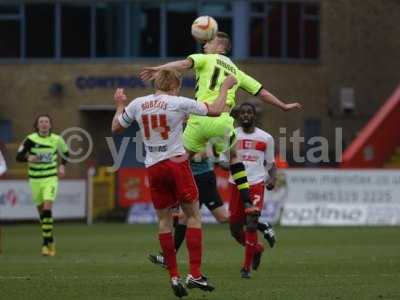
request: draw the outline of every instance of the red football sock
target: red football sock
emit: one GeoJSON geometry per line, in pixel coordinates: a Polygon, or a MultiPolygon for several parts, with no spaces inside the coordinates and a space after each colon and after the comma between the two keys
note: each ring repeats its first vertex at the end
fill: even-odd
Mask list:
{"type": "Polygon", "coordinates": [[[171,232],[167,232],[169,233],[159,233],[159,239],[164,258],[171,277],[179,277],[179,271],[178,273],[176,254],[175,245],[173,237],[171,232]]]}
{"type": "Polygon", "coordinates": [[[255,249],[256,254],[257,252],[261,252],[264,251],[264,247],[261,243],[257,243],[255,249]]]}
{"type": "Polygon", "coordinates": [[[194,278],[198,278],[202,276],[200,268],[201,266],[202,252],[202,232],[201,228],[187,228],[186,233],[186,242],[189,255],[190,273],[194,278]]]}
{"type": "Polygon", "coordinates": [[[246,230],[245,235],[245,258],[243,268],[248,271],[252,270],[251,269],[251,266],[254,253],[257,251],[257,232],[255,231],[250,231],[246,230]]]}

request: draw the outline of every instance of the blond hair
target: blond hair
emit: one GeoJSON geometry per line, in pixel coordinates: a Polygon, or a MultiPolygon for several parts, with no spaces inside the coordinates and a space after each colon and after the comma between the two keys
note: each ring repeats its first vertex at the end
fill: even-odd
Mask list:
{"type": "Polygon", "coordinates": [[[156,90],[159,90],[164,92],[168,92],[180,87],[181,85],[181,75],[178,71],[170,69],[165,69],[158,72],[154,80],[154,86],[156,90]]]}

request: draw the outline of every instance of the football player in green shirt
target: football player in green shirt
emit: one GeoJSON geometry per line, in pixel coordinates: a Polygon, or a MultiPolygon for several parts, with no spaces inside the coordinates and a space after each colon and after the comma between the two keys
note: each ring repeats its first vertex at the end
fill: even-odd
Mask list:
{"type": "Polygon", "coordinates": [[[54,223],[52,215],[52,207],[56,197],[58,188],[58,176],[63,177],[65,174],[66,157],[68,156],[68,148],[62,137],[51,132],[52,124],[50,116],[44,114],[37,117],[34,124],[35,132],[28,135],[18,150],[16,159],[20,162],[28,162],[28,171],[29,181],[32,191],[32,195],[33,201],[38,210],[40,216],[42,233],[43,238],[42,255],[47,256],[55,256],[56,250],[53,235],[53,227],[54,223]],[[59,153],[62,153],[61,164],[58,163],[59,159],[59,153]]]}
{"type": "Polygon", "coordinates": [[[225,55],[230,52],[231,46],[230,38],[226,33],[218,32],[215,37],[204,45],[204,54],[193,54],[182,60],[172,62],[156,67],[146,67],[139,73],[142,80],[152,80],[159,70],[166,69],[172,69],[183,71],[193,68],[195,72],[197,84],[195,98],[199,101],[211,103],[217,98],[222,83],[227,75],[233,75],[238,82],[228,93],[225,110],[220,117],[214,118],[195,116],[190,116],[183,134],[184,146],[192,157],[196,153],[203,152],[208,142],[212,142],[218,155],[223,152],[229,152],[230,157],[229,166],[232,177],[240,193],[245,206],[245,211],[247,215],[247,230],[256,232],[260,211],[253,204],[250,198],[249,185],[244,165],[237,155],[234,146],[236,140],[234,128],[234,120],[230,115],[230,111],[235,105],[235,97],[238,87],[266,103],[272,104],[285,111],[302,108],[300,103],[285,103],[263,88],[262,84],[242,71],[225,55]]]}

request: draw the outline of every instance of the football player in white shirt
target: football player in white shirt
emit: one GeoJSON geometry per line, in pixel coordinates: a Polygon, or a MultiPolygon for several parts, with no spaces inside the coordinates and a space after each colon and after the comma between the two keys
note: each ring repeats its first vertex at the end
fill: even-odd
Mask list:
{"type": "Polygon", "coordinates": [[[190,272],[186,279],[186,287],[191,288],[197,288],[211,292],[215,288],[208,283],[207,278],[203,276],[200,269],[202,256],[202,239],[201,220],[198,201],[198,191],[191,172],[187,155],[182,142],[183,123],[189,114],[213,116],[219,116],[225,107],[228,90],[236,84],[236,79],[232,76],[227,77],[221,88],[218,98],[210,105],[187,98],[177,96],[181,86],[181,78],[178,72],[171,70],[161,70],[154,79],[155,94],[137,98],[132,101],[126,106],[127,98],[122,89],[118,89],[114,96],[117,110],[112,123],[112,132],[119,132],[131,125],[134,120],[138,122],[146,149],[145,165],[148,172],[152,199],[159,221],[159,240],[170,276],[172,289],[177,297],[187,296],[187,292],[181,283],[177,265],[175,246],[172,233],[173,225],[173,220],[171,208],[179,204],[188,219],[186,237],[189,258],[190,272]]]}
{"type": "MultiPolygon", "coordinates": [[[[263,209],[264,201],[264,194],[265,186],[269,191],[274,188],[276,180],[276,167],[274,161],[274,141],[272,136],[259,128],[255,127],[256,109],[251,103],[244,103],[240,106],[238,118],[240,126],[235,129],[237,137],[236,149],[239,157],[243,162],[245,166],[250,186],[250,190],[251,200],[254,206],[258,207],[260,211],[263,209]]],[[[259,266],[264,247],[258,242],[257,229],[263,232],[271,247],[273,247],[275,240],[275,235],[270,224],[258,223],[258,216],[250,215],[245,215],[245,208],[240,198],[240,194],[232,178],[231,177],[229,187],[231,192],[231,196],[229,205],[231,234],[241,245],[245,246],[245,257],[241,273],[242,278],[250,278],[251,269],[257,270],[259,266]]]]}

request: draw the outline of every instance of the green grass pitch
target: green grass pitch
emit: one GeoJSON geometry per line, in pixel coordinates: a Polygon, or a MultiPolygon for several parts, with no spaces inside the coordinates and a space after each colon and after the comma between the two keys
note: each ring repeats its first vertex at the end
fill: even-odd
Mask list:
{"type": "MultiPolygon", "coordinates": [[[[243,254],[242,250],[229,235],[227,225],[206,225],[204,232],[204,248],[203,271],[217,288],[213,293],[207,293],[197,290],[189,290],[189,296],[183,299],[250,299],[255,300],[272,299],[319,299],[400,299],[400,228],[379,228],[277,228],[278,242],[273,251],[267,247],[259,270],[253,273],[251,280],[241,279],[239,275],[243,254]]],[[[100,224],[90,226],[79,224],[56,224],[57,256],[53,258],[40,257],[40,233],[38,225],[25,225],[3,226],[3,252],[0,256],[0,299],[74,299],[177,299],[171,292],[166,271],[151,264],[147,259],[148,253],[158,251],[157,229],[156,225],[100,224]]],[[[187,275],[186,247],[182,247],[178,258],[182,275],[187,275]]]]}

